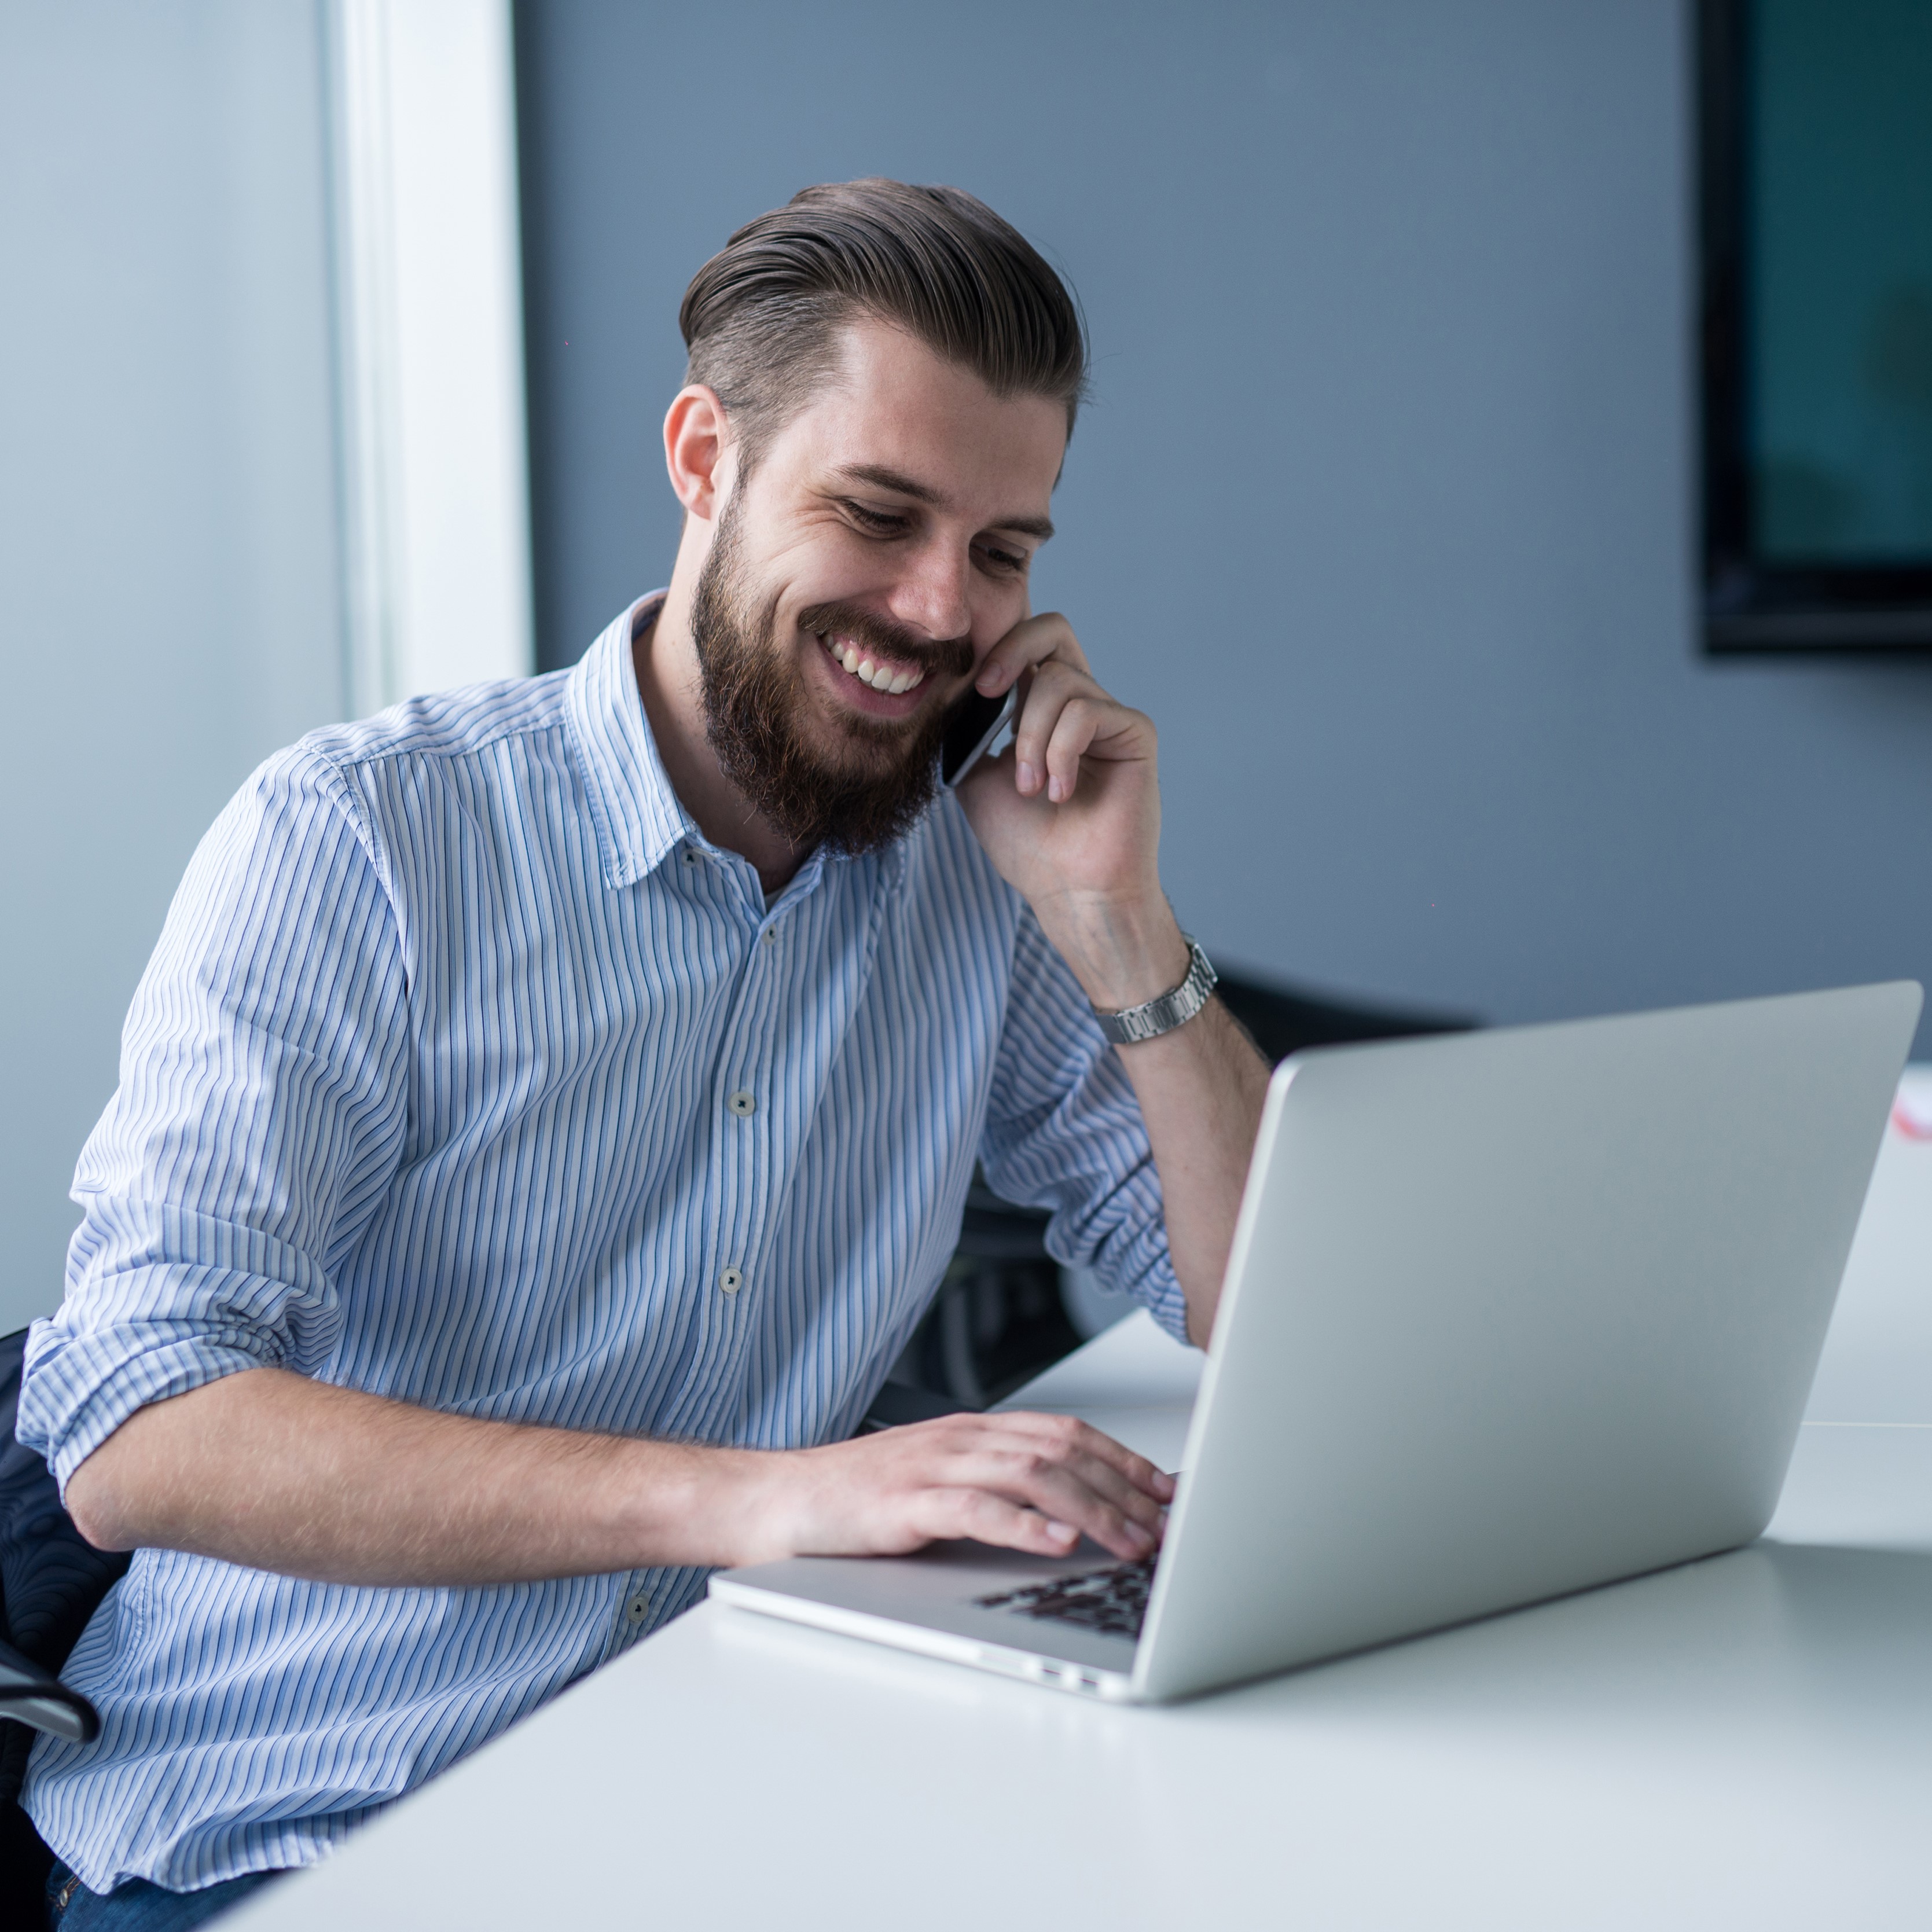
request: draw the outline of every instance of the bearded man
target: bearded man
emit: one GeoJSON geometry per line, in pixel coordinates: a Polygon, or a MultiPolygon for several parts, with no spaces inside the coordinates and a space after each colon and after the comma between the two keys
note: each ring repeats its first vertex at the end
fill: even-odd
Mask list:
{"type": "Polygon", "coordinates": [[[958,1536],[1060,1556],[1084,1532],[1124,1558],[1155,1546],[1169,1478],[1090,1428],[1037,1414],[965,1415],[851,1438],[946,1267],[976,1159],[1001,1195],[1051,1209],[1051,1249],[1141,1300],[1174,1334],[1207,1339],[1267,1078],[1264,1062],[1216,1002],[1160,890],[1154,729],[1100,687],[1066,620],[1030,613],[1028,585],[1084,380],[1078,314],[1054,272],[991,209],[959,191],[871,181],[812,189],[740,231],[692,282],[681,313],[690,367],[664,424],[668,472],[687,515],[669,587],[623,613],[573,671],[436,695],[308,739],[256,772],[198,850],[131,1012],[118,1093],[82,1156],[66,1302],[33,1336],[20,1433],[46,1455],[91,1540],[138,1552],[66,1670],[103,1713],[96,1744],[40,1743],[26,1791],[70,1927],[195,1923],[268,1873],[317,1860],[350,1828],[692,1604],[710,1568],[805,1553],[902,1552],[958,1536]],[[935,749],[958,704],[1021,688],[1012,747],[935,796],[935,749]]]}

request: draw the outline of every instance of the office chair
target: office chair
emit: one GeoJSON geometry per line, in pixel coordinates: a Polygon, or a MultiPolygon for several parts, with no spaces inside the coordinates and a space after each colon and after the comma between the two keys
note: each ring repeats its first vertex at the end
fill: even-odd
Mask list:
{"type": "Polygon", "coordinates": [[[63,1508],[53,1475],[41,1458],[14,1438],[26,1330],[0,1338],[0,1923],[25,1926],[40,1923],[42,1892],[52,1858],[17,1803],[35,1731],[83,1742],[98,1734],[99,1718],[88,1700],[60,1682],[58,1674],[94,1610],[129,1566],[128,1554],[100,1552],[86,1542],[63,1508]]]}
{"type": "MultiPolygon", "coordinates": [[[[1000,1201],[976,1172],[956,1253],[937,1295],[868,1414],[866,1427],[884,1426],[952,1411],[986,1409],[1069,1353],[1082,1341],[1062,1301],[1059,1272],[1043,1245],[1046,1214],[1000,1201]]],[[[1272,1064],[1310,1046],[1469,1030],[1476,1022],[1466,1017],[1341,1002],[1234,974],[1222,974],[1216,992],[1272,1064]]]]}
{"type": "Polygon", "coordinates": [[[1481,1022],[1467,1016],[1336,1000],[1234,974],[1222,974],[1216,990],[1224,1004],[1273,1064],[1310,1047],[1473,1030],[1481,1022]]]}

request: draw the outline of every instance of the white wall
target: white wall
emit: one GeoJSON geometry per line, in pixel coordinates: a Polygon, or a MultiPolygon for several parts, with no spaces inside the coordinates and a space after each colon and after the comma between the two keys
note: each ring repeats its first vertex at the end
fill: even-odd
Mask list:
{"type": "Polygon", "coordinates": [[[481,679],[526,674],[532,668],[519,242],[509,0],[326,0],[322,16],[328,43],[350,699],[358,712],[371,712],[410,694],[481,679]]]}
{"type": "Polygon", "coordinates": [[[223,802],[261,758],[316,725],[420,691],[529,669],[528,542],[508,0],[0,0],[0,628],[12,730],[0,770],[0,1330],[50,1310],[59,1299],[74,1156],[113,1087],[121,1018],[188,856],[223,802]],[[383,296],[373,326],[364,296],[373,264],[383,296]],[[376,440],[365,436],[367,390],[380,399],[376,440]],[[349,167],[348,128],[374,135],[349,167]]]}
{"type": "Polygon", "coordinates": [[[0,1328],[11,1328],[58,1302],[64,1245],[76,1216],[65,1195],[79,1147],[113,1087],[120,1021],[183,866],[206,826],[256,761],[310,728],[341,716],[344,706],[320,39],[311,0],[7,0],[0,14],[0,631],[8,728],[0,770],[0,1328]]]}

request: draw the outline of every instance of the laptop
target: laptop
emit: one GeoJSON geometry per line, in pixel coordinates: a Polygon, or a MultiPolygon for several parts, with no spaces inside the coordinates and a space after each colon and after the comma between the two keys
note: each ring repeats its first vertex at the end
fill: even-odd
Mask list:
{"type": "Polygon", "coordinates": [[[958,1542],[903,1558],[798,1558],[718,1574],[710,1592],[724,1603],[1093,1696],[1151,1703],[1184,1697],[1734,1548],[1760,1534],[1774,1510],[1922,996],[1901,982],[1620,1017],[1315,1050],[1284,1062],[1272,1078],[1162,1550],[1146,1563],[1120,1563],[1093,1544],[1057,1562],[958,1542]]]}

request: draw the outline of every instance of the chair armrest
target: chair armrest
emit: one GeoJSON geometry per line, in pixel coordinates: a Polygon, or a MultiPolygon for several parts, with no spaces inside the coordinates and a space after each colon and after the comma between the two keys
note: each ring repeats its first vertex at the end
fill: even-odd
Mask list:
{"type": "Polygon", "coordinates": [[[7,1644],[0,1642],[0,1718],[10,1718],[72,1742],[88,1742],[99,1734],[99,1715],[90,1701],[7,1644]]]}

